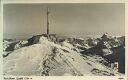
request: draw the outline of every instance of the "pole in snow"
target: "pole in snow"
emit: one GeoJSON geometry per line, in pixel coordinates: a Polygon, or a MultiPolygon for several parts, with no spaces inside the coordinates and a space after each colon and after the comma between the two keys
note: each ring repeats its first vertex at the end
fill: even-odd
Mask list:
{"type": "Polygon", "coordinates": [[[47,33],[49,36],[49,15],[50,11],[49,13],[49,8],[47,8],[47,33]]]}

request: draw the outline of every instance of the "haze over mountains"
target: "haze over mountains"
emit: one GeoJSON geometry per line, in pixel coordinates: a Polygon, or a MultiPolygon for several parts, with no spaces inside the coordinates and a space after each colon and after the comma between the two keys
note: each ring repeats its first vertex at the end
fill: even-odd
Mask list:
{"type": "Polygon", "coordinates": [[[84,37],[87,35],[102,35],[107,32],[108,33],[113,36],[124,35],[125,30],[124,29],[124,15],[124,4],[114,4],[110,3],[112,4],[8,4],[4,5],[4,37],[7,38],[17,38],[19,39],[26,38],[26,39],[31,36],[34,35],[46,33],[46,25],[47,27],[46,18],[46,7],[49,7],[50,11],[49,19],[50,25],[50,33],[52,34],[65,35],[67,36],[71,35],[84,37]]]}

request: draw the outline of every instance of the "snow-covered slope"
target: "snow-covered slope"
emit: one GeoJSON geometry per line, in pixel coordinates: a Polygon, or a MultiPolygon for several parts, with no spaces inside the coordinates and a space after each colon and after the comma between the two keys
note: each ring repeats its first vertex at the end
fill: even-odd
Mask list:
{"type": "MultiPolygon", "coordinates": [[[[99,75],[100,76],[105,75],[109,76],[112,75],[116,75],[118,74],[118,70],[117,69],[113,69],[110,67],[104,65],[105,59],[97,55],[84,55],[80,53],[82,51],[77,47],[82,45],[78,44],[72,44],[68,41],[66,40],[60,43],[56,43],[50,40],[43,36],[41,36],[38,42],[34,44],[27,46],[25,46],[15,50],[5,57],[3,62],[4,64],[4,75],[13,75],[17,76],[18,75],[27,76],[31,75],[46,76],[95,76],[99,75]]],[[[81,46],[87,49],[87,43],[85,46],[81,46]]]]}

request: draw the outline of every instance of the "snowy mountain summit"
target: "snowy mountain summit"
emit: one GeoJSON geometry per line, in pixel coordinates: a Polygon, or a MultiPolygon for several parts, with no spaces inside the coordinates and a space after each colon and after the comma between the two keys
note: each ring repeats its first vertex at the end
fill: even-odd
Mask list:
{"type": "Polygon", "coordinates": [[[3,43],[4,45],[4,50],[3,54],[4,60],[3,59],[4,69],[4,75],[9,75],[20,76],[18,75],[25,76],[29,76],[33,75],[38,76],[113,76],[117,75],[124,74],[124,70],[122,66],[125,61],[123,61],[125,52],[124,37],[109,37],[108,39],[108,35],[104,34],[101,38],[91,39],[86,40],[78,38],[58,37],[57,35],[53,34],[49,35],[43,34],[44,35],[40,35],[34,36],[25,41],[19,41],[11,42],[6,40],[5,39],[3,43]]]}

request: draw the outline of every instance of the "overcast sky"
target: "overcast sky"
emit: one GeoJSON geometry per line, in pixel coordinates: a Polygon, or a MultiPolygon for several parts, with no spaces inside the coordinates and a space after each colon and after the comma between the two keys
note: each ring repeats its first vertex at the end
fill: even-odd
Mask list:
{"type": "Polygon", "coordinates": [[[50,33],[60,34],[65,35],[74,35],[81,36],[94,34],[97,35],[107,32],[110,34],[115,35],[124,35],[125,32],[124,27],[125,29],[124,18],[125,14],[124,10],[124,4],[111,4],[113,3],[105,4],[102,3],[98,4],[94,3],[90,4],[86,4],[82,3],[84,4],[8,4],[4,5],[4,37],[19,38],[19,36],[26,37],[31,36],[29,35],[37,34],[46,33],[46,7],[49,7],[50,11],[51,12],[49,16],[50,24],[50,33]]]}

